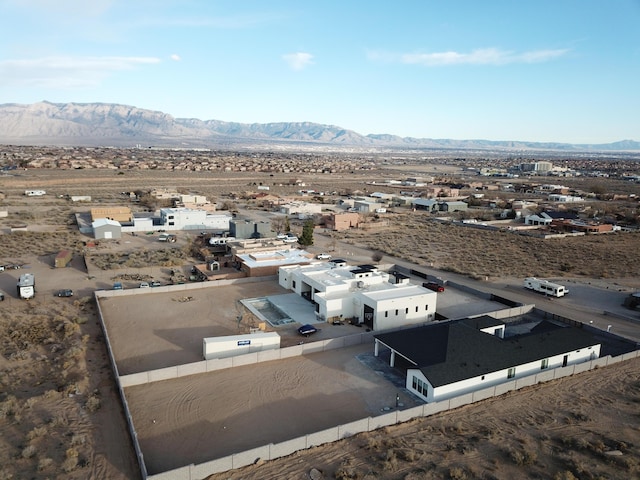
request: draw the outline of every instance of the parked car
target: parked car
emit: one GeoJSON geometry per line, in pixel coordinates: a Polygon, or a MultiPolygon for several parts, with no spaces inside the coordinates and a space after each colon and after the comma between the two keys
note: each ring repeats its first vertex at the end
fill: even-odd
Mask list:
{"type": "Polygon", "coordinates": [[[122,290],[123,288],[122,283],[120,282],[115,282],[113,285],[113,290],[122,290]]]}
{"type": "Polygon", "coordinates": [[[73,291],[70,289],[63,289],[57,291],[56,294],[57,297],[69,297],[73,296],[73,291]]]}
{"type": "Polygon", "coordinates": [[[332,258],[332,256],[330,254],[326,253],[320,253],[316,255],[316,259],[323,260],[327,260],[332,258]]]}
{"type": "Polygon", "coordinates": [[[317,332],[318,330],[313,326],[309,324],[307,324],[298,328],[298,333],[307,337],[317,332]]]}
{"type": "Polygon", "coordinates": [[[149,288],[150,286],[148,282],[142,282],[139,284],[139,288],[149,288]]]}
{"type": "Polygon", "coordinates": [[[152,281],[149,283],[150,287],[157,287],[161,286],[161,283],[158,281],[152,281]]]}
{"type": "Polygon", "coordinates": [[[4,292],[0,291],[0,301],[4,301],[5,297],[5,296],[4,292]]]}
{"type": "Polygon", "coordinates": [[[425,282],[421,285],[426,288],[427,288],[436,292],[444,292],[444,286],[441,285],[435,282],[425,282]]]}

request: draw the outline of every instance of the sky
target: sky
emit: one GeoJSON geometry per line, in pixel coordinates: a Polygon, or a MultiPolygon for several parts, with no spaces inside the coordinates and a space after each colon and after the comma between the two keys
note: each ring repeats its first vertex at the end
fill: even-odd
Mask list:
{"type": "Polygon", "coordinates": [[[175,117],[247,123],[310,122],[337,126],[363,134],[389,134],[415,138],[503,140],[599,144],[626,139],[640,140],[640,0],[439,0],[320,0],[0,0],[0,103],[29,104],[39,102],[116,103],[165,112],[175,117]]]}

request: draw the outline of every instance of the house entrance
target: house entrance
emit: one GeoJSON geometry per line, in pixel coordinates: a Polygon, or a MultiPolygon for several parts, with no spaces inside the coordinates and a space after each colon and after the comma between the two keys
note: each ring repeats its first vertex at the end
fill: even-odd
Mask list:
{"type": "Polygon", "coordinates": [[[364,305],[364,324],[368,327],[373,330],[374,310],[373,308],[367,305],[364,305]]]}

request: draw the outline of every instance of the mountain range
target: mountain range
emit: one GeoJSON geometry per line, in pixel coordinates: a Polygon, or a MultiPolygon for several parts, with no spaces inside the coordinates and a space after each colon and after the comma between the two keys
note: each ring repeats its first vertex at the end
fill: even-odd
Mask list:
{"type": "Polygon", "coordinates": [[[285,122],[258,124],[248,124],[190,118],[176,118],[166,113],[124,105],[105,103],[53,103],[45,101],[32,104],[0,104],[0,143],[24,145],[128,146],[184,147],[203,148],[260,145],[320,146],[338,148],[398,148],[415,150],[426,149],[466,150],[470,149],[551,150],[573,152],[584,151],[588,152],[633,151],[640,150],[640,142],[628,140],[605,144],[577,144],[510,141],[466,140],[437,139],[402,137],[386,134],[364,135],[336,126],[305,122],[285,122]]]}

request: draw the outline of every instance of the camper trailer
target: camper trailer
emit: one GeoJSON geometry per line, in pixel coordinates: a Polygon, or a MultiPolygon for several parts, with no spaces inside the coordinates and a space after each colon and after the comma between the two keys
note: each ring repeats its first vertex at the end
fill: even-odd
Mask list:
{"type": "Polygon", "coordinates": [[[35,279],[34,274],[27,273],[20,276],[17,285],[17,291],[19,299],[29,299],[34,297],[35,293],[35,279]]]}
{"type": "Polygon", "coordinates": [[[569,290],[565,286],[557,284],[544,280],[538,279],[534,277],[529,277],[524,279],[524,287],[533,291],[544,294],[548,296],[561,297],[569,293],[569,290]]]}

